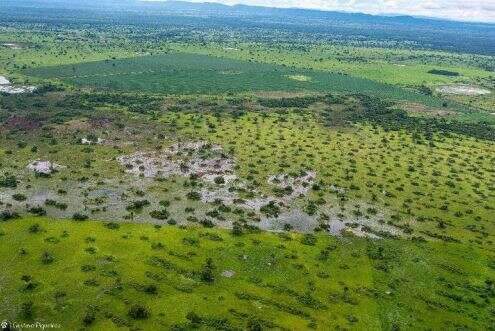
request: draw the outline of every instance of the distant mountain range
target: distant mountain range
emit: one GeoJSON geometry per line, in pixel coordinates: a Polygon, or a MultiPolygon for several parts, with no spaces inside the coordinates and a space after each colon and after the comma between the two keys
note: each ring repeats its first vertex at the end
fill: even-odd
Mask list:
{"type": "Polygon", "coordinates": [[[266,35],[270,35],[270,30],[304,34],[300,41],[327,41],[344,40],[377,41],[389,43],[406,42],[412,46],[459,52],[475,53],[491,55],[495,55],[495,24],[462,22],[400,15],[384,16],[354,13],[292,8],[277,8],[241,5],[229,6],[217,3],[197,3],[182,1],[103,0],[0,0],[0,22],[29,22],[33,23],[54,22],[96,24],[138,24],[163,26],[172,24],[200,28],[207,26],[216,29],[231,29],[241,33],[243,28],[267,30],[266,35]]]}
{"type": "Polygon", "coordinates": [[[279,8],[262,6],[240,5],[228,5],[212,2],[165,1],[161,0],[91,0],[87,1],[75,0],[2,0],[0,6],[30,7],[37,6],[44,6],[56,8],[102,9],[139,10],[147,10],[151,9],[161,11],[171,11],[207,14],[217,14],[221,12],[225,13],[266,16],[282,16],[305,17],[315,19],[367,20],[367,21],[375,19],[379,21],[383,20],[391,22],[397,22],[413,24],[423,24],[427,22],[437,21],[441,24],[445,24],[450,21],[453,24],[462,24],[495,26],[495,24],[485,23],[462,22],[458,21],[428,17],[404,15],[399,14],[395,15],[374,15],[362,13],[355,13],[340,11],[330,11],[313,9],[295,8],[279,8]]]}

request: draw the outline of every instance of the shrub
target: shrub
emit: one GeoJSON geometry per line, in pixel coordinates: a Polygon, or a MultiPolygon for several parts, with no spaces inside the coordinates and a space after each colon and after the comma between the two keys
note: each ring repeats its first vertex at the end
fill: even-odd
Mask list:
{"type": "Polygon", "coordinates": [[[45,216],[46,214],[46,210],[43,208],[39,206],[35,206],[37,207],[30,207],[32,208],[28,209],[28,212],[38,216],[45,216]]]}
{"type": "Polygon", "coordinates": [[[68,206],[64,203],[60,203],[56,201],[51,199],[49,199],[45,200],[45,206],[51,206],[57,208],[61,210],[66,210],[68,206]]]}
{"type": "Polygon", "coordinates": [[[0,187],[7,188],[16,188],[17,186],[17,179],[15,176],[11,175],[7,175],[1,178],[0,179],[0,187]]]}
{"type": "Polygon", "coordinates": [[[233,223],[232,234],[235,236],[239,236],[243,234],[243,228],[241,224],[242,223],[236,222],[233,223]]]}
{"type": "Polygon", "coordinates": [[[14,194],[12,197],[15,201],[19,201],[19,202],[27,200],[27,198],[24,194],[16,193],[18,194],[14,194]]]}
{"type": "Polygon", "coordinates": [[[90,265],[86,264],[81,266],[81,271],[84,272],[89,272],[97,270],[95,269],[97,268],[93,265],[90,265]]]}
{"type": "Polygon", "coordinates": [[[29,320],[33,318],[34,314],[34,305],[32,301],[29,301],[22,303],[20,310],[20,316],[24,319],[29,320]]]}
{"type": "Polygon", "coordinates": [[[170,216],[169,212],[165,209],[161,209],[163,210],[155,210],[151,212],[150,211],[150,216],[153,218],[161,220],[166,220],[170,216]]]}
{"type": "Polygon", "coordinates": [[[108,222],[110,223],[105,223],[104,226],[109,229],[116,230],[120,228],[120,224],[119,224],[115,222],[108,222]]]}
{"type": "Polygon", "coordinates": [[[205,266],[204,264],[200,274],[201,278],[202,281],[208,283],[213,283],[215,278],[214,277],[214,271],[215,267],[211,258],[208,258],[206,261],[205,266]]]}
{"type": "Polygon", "coordinates": [[[307,214],[311,216],[315,215],[318,209],[317,205],[312,201],[311,201],[305,206],[304,210],[307,214]]]}
{"type": "Polygon", "coordinates": [[[154,285],[150,284],[152,285],[145,285],[143,289],[144,292],[148,294],[157,294],[158,292],[158,288],[154,285]]]}
{"type": "Polygon", "coordinates": [[[280,212],[280,207],[276,205],[274,201],[270,201],[267,205],[261,207],[260,210],[262,213],[269,217],[278,217],[278,216],[280,212]]]}
{"type": "Polygon", "coordinates": [[[160,206],[165,207],[165,208],[170,206],[170,201],[165,200],[161,200],[159,203],[160,206]]]}
{"type": "Polygon", "coordinates": [[[129,211],[138,210],[140,210],[149,205],[150,205],[150,202],[147,200],[137,200],[135,201],[134,201],[129,205],[125,208],[129,211]]]}
{"type": "Polygon", "coordinates": [[[194,312],[189,312],[186,316],[186,317],[190,322],[192,324],[196,326],[197,326],[202,323],[202,319],[199,315],[194,312]]]}
{"type": "Polygon", "coordinates": [[[263,329],[261,322],[259,320],[251,318],[248,322],[247,325],[247,330],[252,331],[262,331],[263,329]]]}
{"type": "Polygon", "coordinates": [[[1,212],[0,213],[0,221],[7,221],[13,219],[20,217],[19,216],[16,212],[8,211],[9,210],[5,210],[1,212]]]}
{"type": "Polygon", "coordinates": [[[201,224],[205,227],[208,228],[212,228],[216,225],[209,219],[205,219],[207,218],[203,219],[200,223],[201,224]]]}
{"type": "Polygon", "coordinates": [[[198,201],[199,201],[201,197],[200,193],[195,191],[192,191],[187,193],[187,197],[189,200],[198,201]]]}
{"type": "Polygon", "coordinates": [[[225,180],[223,176],[217,176],[216,178],[215,176],[214,182],[219,185],[224,184],[225,184],[225,180]]]}
{"type": "Polygon", "coordinates": [[[31,225],[28,230],[31,233],[39,233],[42,229],[40,225],[36,223],[36,224],[31,225]]]}
{"type": "Polygon", "coordinates": [[[141,320],[149,318],[150,314],[149,310],[145,307],[140,305],[134,305],[129,309],[128,314],[130,318],[137,320],[141,320]]]}
{"type": "Polygon", "coordinates": [[[96,318],[94,312],[90,311],[88,311],[83,318],[83,321],[82,321],[85,326],[90,326],[94,322],[96,318]]]}
{"type": "Polygon", "coordinates": [[[84,221],[88,219],[88,216],[84,214],[78,213],[74,213],[72,217],[73,220],[78,221],[84,221]]]}
{"type": "Polygon", "coordinates": [[[41,257],[41,260],[43,264],[49,264],[53,263],[55,259],[53,255],[48,252],[44,252],[41,257]]]}
{"type": "Polygon", "coordinates": [[[305,245],[314,246],[316,244],[317,240],[317,238],[312,234],[305,234],[301,240],[301,243],[305,245]]]}

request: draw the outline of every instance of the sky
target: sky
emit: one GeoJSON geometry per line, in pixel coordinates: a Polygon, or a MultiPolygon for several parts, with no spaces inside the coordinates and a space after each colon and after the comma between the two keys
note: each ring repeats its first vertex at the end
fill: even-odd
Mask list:
{"type": "Polygon", "coordinates": [[[466,21],[488,22],[495,23],[495,0],[206,0],[187,0],[194,2],[216,2],[231,5],[239,4],[254,5],[273,7],[292,7],[355,12],[359,12],[373,14],[404,14],[416,16],[424,16],[466,21]]]}

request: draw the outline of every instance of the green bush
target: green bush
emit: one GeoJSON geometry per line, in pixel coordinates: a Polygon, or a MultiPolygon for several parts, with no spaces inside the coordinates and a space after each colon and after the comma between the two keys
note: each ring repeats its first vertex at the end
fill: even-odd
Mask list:
{"type": "Polygon", "coordinates": [[[140,305],[132,305],[128,312],[128,316],[132,318],[132,319],[139,320],[148,319],[150,315],[150,314],[149,310],[145,307],[140,305]]]}

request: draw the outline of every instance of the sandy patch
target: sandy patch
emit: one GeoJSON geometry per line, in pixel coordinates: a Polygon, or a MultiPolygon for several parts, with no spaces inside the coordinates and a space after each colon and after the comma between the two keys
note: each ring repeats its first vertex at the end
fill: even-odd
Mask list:
{"type": "Polygon", "coordinates": [[[279,215],[278,218],[262,218],[258,225],[262,230],[277,231],[283,231],[286,225],[290,225],[291,229],[295,231],[300,232],[306,233],[311,232],[318,226],[318,222],[314,216],[310,216],[301,210],[299,209],[293,209],[284,212],[279,215]]]}
{"type": "MultiPolygon", "coordinates": [[[[252,192],[257,196],[254,198],[239,201],[238,195],[235,189],[230,189],[234,186],[217,188],[212,186],[204,188],[200,191],[202,201],[206,203],[210,202],[219,201],[227,205],[235,204],[240,207],[253,210],[259,212],[262,207],[272,202],[280,206],[288,207],[297,198],[307,195],[312,186],[316,177],[316,172],[305,172],[299,176],[294,177],[286,174],[281,174],[270,176],[267,181],[272,187],[280,189],[284,194],[277,196],[266,196],[257,191],[252,192]]],[[[246,183],[236,180],[236,187],[245,187],[246,183]]]]}
{"type": "Polygon", "coordinates": [[[0,92],[2,93],[13,94],[30,93],[34,92],[37,88],[34,86],[15,86],[11,85],[11,83],[6,77],[2,76],[0,76],[0,92]]]}
{"type": "Polygon", "coordinates": [[[476,96],[490,94],[491,92],[490,90],[484,89],[476,86],[466,85],[446,85],[444,86],[438,87],[436,90],[438,93],[454,95],[459,95],[476,96]]]}
{"type": "Polygon", "coordinates": [[[384,223],[381,223],[375,219],[371,219],[359,218],[348,220],[341,220],[337,218],[333,218],[326,222],[328,226],[328,231],[333,235],[340,236],[347,232],[351,233],[359,237],[366,237],[374,239],[379,239],[381,238],[379,234],[384,233],[388,233],[395,236],[399,236],[403,235],[402,231],[394,227],[384,223]]]}
{"type": "Polygon", "coordinates": [[[9,94],[16,94],[29,93],[33,93],[36,89],[36,87],[34,86],[18,86],[18,87],[2,85],[1,87],[0,85],[0,92],[6,93],[9,94]]]}
{"type": "Polygon", "coordinates": [[[0,85],[10,85],[10,81],[5,77],[4,76],[0,76],[0,85]]]}
{"type": "Polygon", "coordinates": [[[64,168],[64,167],[55,163],[48,161],[35,160],[28,164],[27,169],[28,169],[38,174],[48,175],[60,170],[64,168]]]}
{"type": "Polygon", "coordinates": [[[278,199],[278,201],[285,202],[289,202],[300,196],[305,196],[309,191],[316,177],[316,172],[308,171],[296,177],[293,177],[286,174],[280,174],[268,177],[268,183],[281,189],[288,189],[287,192],[291,192],[278,199]]]}
{"type": "Polygon", "coordinates": [[[164,151],[158,152],[140,152],[127,156],[122,156],[117,158],[118,162],[125,166],[127,172],[137,175],[142,175],[145,177],[162,177],[164,178],[176,175],[181,176],[186,176],[194,175],[200,178],[204,177],[208,179],[226,175],[233,175],[234,161],[225,155],[221,147],[217,145],[212,145],[202,142],[191,142],[174,144],[164,151]]]}
{"type": "Polygon", "coordinates": [[[328,226],[328,230],[332,235],[339,236],[343,234],[343,233],[347,228],[344,222],[340,220],[336,219],[332,220],[327,223],[329,227],[328,226]]]}
{"type": "Polygon", "coordinates": [[[102,144],[104,140],[101,138],[97,138],[97,140],[96,141],[90,140],[86,138],[82,138],[81,140],[81,144],[91,145],[94,144],[102,144]]]}
{"type": "Polygon", "coordinates": [[[22,49],[22,48],[19,44],[13,43],[4,43],[0,44],[4,47],[6,47],[12,49],[22,49]]]}
{"type": "Polygon", "coordinates": [[[234,276],[235,274],[236,273],[232,270],[226,270],[221,273],[222,278],[223,277],[230,278],[234,276]]]}

